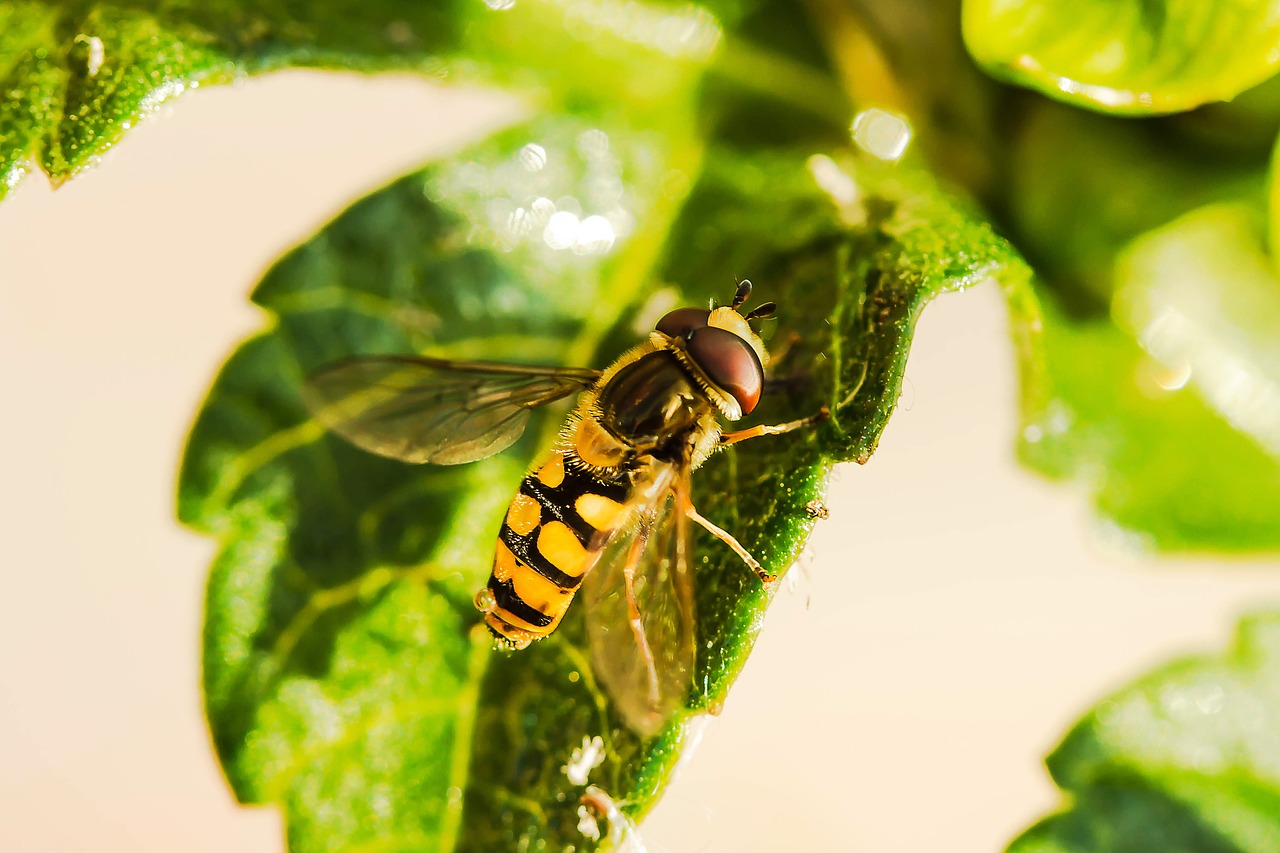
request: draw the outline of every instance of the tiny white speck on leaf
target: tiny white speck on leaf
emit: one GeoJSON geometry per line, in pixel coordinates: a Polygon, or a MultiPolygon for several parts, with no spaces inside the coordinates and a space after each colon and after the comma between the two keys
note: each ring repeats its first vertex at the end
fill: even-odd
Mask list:
{"type": "Polygon", "coordinates": [[[105,60],[105,49],[103,41],[99,37],[80,34],[73,40],[77,43],[87,44],[88,50],[87,72],[90,77],[95,77],[102,67],[105,60]]]}
{"type": "Polygon", "coordinates": [[[579,821],[577,827],[578,831],[585,837],[595,841],[600,840],[600,831],[598,822],[595,817],[585,805],[580,805],[577,810],[579,821]]]}
{"type": "Polygon", "coordinates": [[[561,768],[572,785],[585,785],[588,781],[590,772],[605,761],[604,742],[600,736],[589,738],[584,736],[582,747],[574,750],[570,757],[569,762],[561,768]]]}

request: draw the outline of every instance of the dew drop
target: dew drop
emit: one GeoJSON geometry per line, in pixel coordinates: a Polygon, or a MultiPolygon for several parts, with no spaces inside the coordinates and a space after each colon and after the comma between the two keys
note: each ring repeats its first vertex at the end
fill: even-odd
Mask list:
{"type": "Polygon", "coordinates": [[[599,129],[593,129],[581,133],[577,139],[577,146],[580,154],[587,160],[603,158],[609,152],[609,137],[605,132],[599,129]]]}
{"type": "Polygon", "coordinates": [[[547,157],[546,150],[540,145],[536,143],[528,143],[521,148],[517,155],[517,159],[528,171],[533,172],[541,170],[547,164],[547,157]]]}
{"type": "Polygon", "coordinates": [[[896,161],[903,155],[912,137],[912,130],[909,124],[901,117],[880,109],[872,108],[859,113],[854,119],[852,127],[852,135],[855,142],[860,148],[878,158],[887,161],[896,161]]]}
{"type": "Polygon", "coordinates": [[[550,248],[558,250],[571,248],[575,244],[580,227],[580,223],[577,215],[568,211],[558,211],[550,217],[543,234],[544,241],[550,248]]]}
{"type": "Polygon", "coordinates": [[[606,252],[614,245],[615,237],[612,225],[606,218],[593,214],[580,222],[572,250],[577,254],[582,255],[597,254],[606,252]]]}

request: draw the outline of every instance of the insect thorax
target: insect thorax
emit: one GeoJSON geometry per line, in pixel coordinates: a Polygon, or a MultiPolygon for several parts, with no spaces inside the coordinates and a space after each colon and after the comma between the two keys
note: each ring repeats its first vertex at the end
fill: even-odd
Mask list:
{"type": "Polygon", "coordinates": [[[647,343],[625,354],[607,370],[591,394],[585,399],[568,426],[562,442],[588,467],[606,475],[637,471],[654,463],[679,464],[687,455],[692,468],[701,463],[715,445],[720,429],[715,406],[672,352],[647,343]]]}

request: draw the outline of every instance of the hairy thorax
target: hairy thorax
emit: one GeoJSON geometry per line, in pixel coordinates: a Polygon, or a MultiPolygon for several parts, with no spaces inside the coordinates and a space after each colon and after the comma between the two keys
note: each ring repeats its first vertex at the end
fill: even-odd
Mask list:
{"type": "Polygon", "coordinates": [[[620,359],[617,367],[602,377],[593,394],[584,400],[562,439],[562,445],[591,470],[602,476],[642,477],[652,468],[686,464],[692,468],[701,463],[717,443],[720,430],[714,405],[671,351],[646,344],[620,359]]]}

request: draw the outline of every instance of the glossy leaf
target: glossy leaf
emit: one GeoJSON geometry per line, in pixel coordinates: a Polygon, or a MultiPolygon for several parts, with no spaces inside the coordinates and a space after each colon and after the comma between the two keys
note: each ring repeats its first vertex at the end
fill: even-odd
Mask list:
{"type": "Polygon", "coordinates": [[[521,0],[517,3],[452,0],[424,3],[374,2],[293,4],[225,0],[196,4],[157,0],[88,4],[20,1],[0,5],[0,148],[0,196],[34,165],[44,169],[57,184],[92,164],[161,103],[186,90],[287,67],[337,68],[368,71],[406,68],[438,80],[504,85],[540,101],[563,98],[578,108],[607,111],[625,103],[631,115],[662,109],[685,82],[687,69],[704,65],[720,40],[720,26],[711,8],[733,14],[737,4],[679,4],[653,0],[628,4],[624,11],[608,0],[587,0],[569,5],[549,0],[521,0]]]}
{"type": "Polygon", "coordinates": [[[761,421],[785,420],[830,404],[832,421],[804,433],[750,442],[718,456],[697,473],[693,494],[702,512],[734,532],[768,569],[783,573],[802,548],[833,461],[868,457],[898,397],[914,320],[928,298],[981,279],[1024,270],[1006,242],[918,174],[835,153],[832,158],[783,151],[763,158],[717,149],[702,159],[696,145],[619,127],[547,118],[371,195],[279,262],[253,297],[276,317],[270,328],[238,348],[220,374],[192,432],[181,480],[181,518],[221,541],[208,593],[205,650],[206,705],[221,761],[242,802],[278,802],[286,811],[291,849],[465,850],[594,848],[578,824],[583,785],[565,773],[576,751],[599,736],[605,760],[589,777],[634,819],[649,810],[703,713],[721,708],[751,646],[770,596],[734,555],[707,535],[696,537],[700,650],[690,698],[662,733],[644,740],[626,726],[590,672],[580,608],[573,608],[554,637],[516,654],[494,652],[470,600],[488,573],[496,531],[521,473],[557,425],[549,412],[511,451],[477,464],[450,468],[412,467],[367,455],[323,434],[303,413],[297,386],[308,370],[356,352],[423,352],[600,366],[634,343],[670,304],[728,297],[738,275],[751,274],[759,297],[782,304],[771,338],[791,388],[764,400],[761,421]],[[549,203],[576,217],[606,216],[617,234],[613,245],[576,242],[551,226],[549,203]],[[529,170],[529,143],[540,146],[540,168],[529,170]],[[671,220],[692,181],[693,190],[678,221],[671,220]]]}
{"type": "Polygon", "coordinates": [[[1193,658],[1167,665],[1107,699],[1075,726],[1047,761],[1054,780],[1072,799],[1063,813],[1045,819],[1012,843],[1009,853],[1169,853],[1267,853],[1280,847],[1280,770],[1275,763],[1276,744],[1280,737],[1280,617],[1270,614],[1245,620],[1233,647],[1224,655],[1193,658]]]}
{"type": "Polygon", "coordinates": [[[1029,104],[1012,142],[1007,205],[1011,235],[1035,265],[1044,289],[1045,382],[1038,390],[1047,418],[1030,426],[1020,448],[1023,459],[1049,475],[1081,479],[1110,525],[1125,532],[1130,544],[1176,550],[1268,551],[1279,546],[1280,466],[1265,427],[1245,427],[1221,403],[1237,384],[1217,368],[1192,369],[1190,352],[1159,351],[1163,362],[1143,349],[1153,344],[1144,331],[1166,309],[1191,314],[1251,370],[1273,375],[1269,311],[1230,307],[1262,298],[1272,289],[1256,223],[1243,211],[1260,207],[1266,163],[1251,153],[1238,157],[1208,156],[1200,146],[1168,144],[1169,121],[1137,122],[1089,114],[1054,104],[1029,104]]]}
{"type": "Polygon", "coordinates": [[[1280,21],[1271,2],[1220,3],[1213,0],[1083,0],[964,0],[963,31],[967,46],[976,60],[997,76],[1077,105],[1108,112],[1137,115],[1176,112],[1231,98],[1273,76],[1280,67],[1280,21]]]}
{"type": "Polygon", "coordinates": [[[1115,318],[1070,319],[1047,298],[1044,329],[1048,383],[1046,417],[1025,429],[1021,451],[1026,461],[1048,474],[1081,478],[1094,493],[1098,508],[1137,544],[1166,549],[1248,551],[1280,549],[1280,420],[1276,420],[1280,367],[1272,331],[1280,310],[1277,285],[1261,252],[1259,230],[1242,207],[1211,207],[1189,215],[1133,243],[1117,262],[1115,318]]]}

